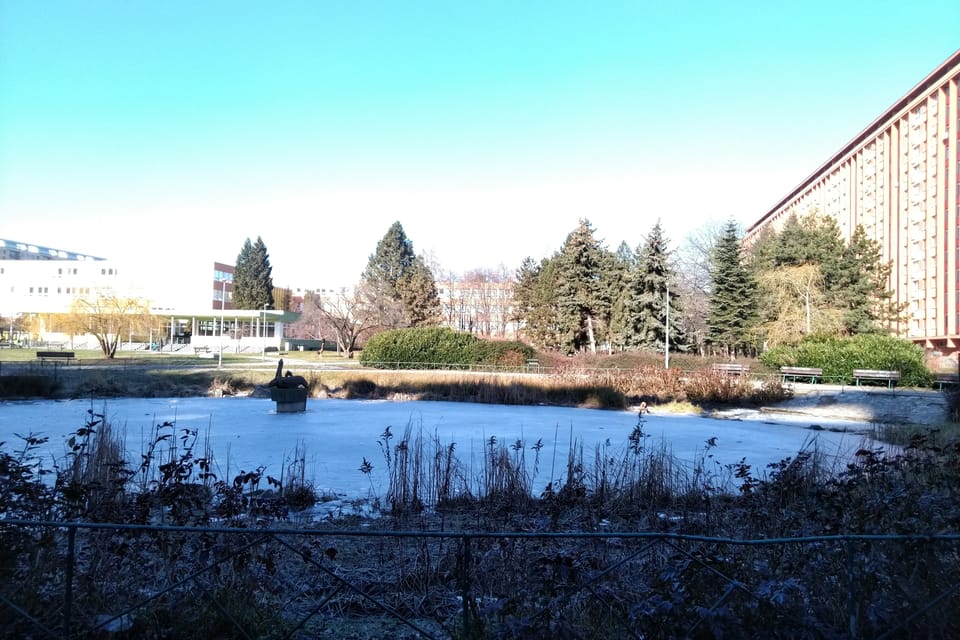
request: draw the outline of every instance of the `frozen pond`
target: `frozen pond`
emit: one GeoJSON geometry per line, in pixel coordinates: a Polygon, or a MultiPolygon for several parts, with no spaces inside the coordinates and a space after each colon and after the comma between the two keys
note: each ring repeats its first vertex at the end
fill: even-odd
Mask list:
{"type": "MultiPolygon", "coordinates": [[[[521,440],[528,464],[535,458],[531,447],[539,441],[542,445],[534,486],[541,489],[553,478],[563,478],[571,440],[583,445],[584,461],[593,461],[596,448],[608,445],[607,453],[622,453],[638,420],[637,413],[553,407],[532,407],[420,401],[398,402],[323,399],[308,401],[307,412],[277,414],[270,399],[236,398],[171,398],[14,402],[0,403],[0,438],[7,452],[18,450],[23,443],[15,434],[49,436],[44,450],[51,460],[63,458],[66,439],[85,423],[88,410],[105,413],[116,431],[124,436],[129,461],[136,462],[155,425],[165,421],[175,422],[178,435],[184,427],[200,432],[195,457],[201,457],[206,440],[216,460],[215,473],[223,479],[264,466],[266,475],[278,476],[299,447],[305,451],[306,475],[318,490],[353,499],[386,492],[386,466],[379,441],[386,427],[392,428],[394,446],[409,428],[431,441],[436,436],[444,447],[454,442],[458,459],[476,475],[480,472],[486,443],[492,438],[508,447],[521,440]],[[358,471],[365,458],[374,466],[369,477],[358,471]]],[[[664,447],[687,467],[704,454],[707,441],[715,438],[709,463],[716,469],[745,459],[759,476],[769,463],[791,457],[814,442],[821,453],[845,461],[865,440],[859,433],[809,429],[811,422],[787,418],[727,420],[653,413],[644,417],[645,446],[649,449],[664,447]]],[[[864,430],[869,425],[853,422],[831,421],[820,426],[864,430]]]]}

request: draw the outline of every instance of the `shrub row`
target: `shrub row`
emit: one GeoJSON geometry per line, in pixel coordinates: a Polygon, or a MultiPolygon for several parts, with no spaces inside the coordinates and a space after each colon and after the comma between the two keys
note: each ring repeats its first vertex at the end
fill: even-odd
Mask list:
{"type": "Polygon", "coordinates": [[[852,371],[858,369],[894,370],[901,372],[901,385],[919,387],[932,385],[933,376],[926,366],[923,351],[919,346],[907,340],[879,334],[862,334],[841,339],[833,336],[811,336],[794,345],[778,347],[761,354],[761,362],[773,368],[784,366],[820,367],[826,381],[853,382],[852,371]]]}
{"type": "Polygon", "coordinates": [[[380,368],[392,368],[398,366],[406,368],[447,368],[451,366],[493,365],[506,366],[521,366],[535,355],[534,349],[520,342],[506,341],[485,341],[471,334],[459,332],[448,328],[429,327],[400,329],[383,332],[372,337],[366,344],[360,356],[360,362],[365,366],[380,368]]]}

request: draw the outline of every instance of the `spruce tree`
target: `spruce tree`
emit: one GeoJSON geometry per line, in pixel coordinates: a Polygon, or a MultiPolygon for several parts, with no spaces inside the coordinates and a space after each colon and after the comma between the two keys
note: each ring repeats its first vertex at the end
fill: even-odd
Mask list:
{"type": "Polygon", "coordinates": [[[622,351],[632,344],[631,337],[633,335],[630,310],[631,283],[637,263],[637,255],[626,242],[622,242],[613,257],[613,270],[614,276],[611,280],[613,290],[609,337],[612,349],[622,351]]]}
{"type": "Polygon", "coordinates": [[[440,305],[434,277],[426,263],[415,255],[412,241],[408,239],[400,223],[396,221],[378,243],[374,253],[370,255],[367,266],[362,276],[362,284],[369,297],[371,306],[381,310],[381,323],[392,328],[432,325],[439,321],[440,305]]]}
{"type": "Polygon", "coordinates": [[[560,350],[563,340],[562,336],[566,333],[557,302],[558,257],[555,253],[553,257],[544,259],[538,263],[531,257],[525,258],[516,272],[516,283],[513,293],[513,321],[518,323],[520,332],[527,341],[541,349],[560,350]]]}
{"type": "Polygon", "coordinates": [[[894,327],[901,320],[905,306],[897,304],[893,297],[893,292],[889,287],[889,278],[892,268],[892,263],[881,263],[881,249],[877,242],[868,238],[862,226],[858,225],[843,253],[842,267],[843,271],[839,278],[843,286],[842,293],[838,298],[843,302],[845,327],[850,334],[877,332],[894,327]]]}
{"type": "Polygon", "coordinates": [[[681,306],[676,288],[669,290],[670,277],[669,254],[667,242],[663,235],[661,224],[658,220],[638,253],[639,259],[631,281],[631,306],[629,313],[632,321],[630,326],[633,346],[663,350],[666,344],[667,310],[667,300],[669,291],[670,333],[670,349],[685,350],[688,345],[682,322],[681,306]]]}
{"type": "Polygon", "coordinates": [[[433,275],[422,259],[418,256],[414,260],[410,267],[401,277],[397,284],[398,292],[401,301],[406,311],[409,325],[413,327],[434,326],[439,323],[441,311],[439,297],[433,275]]]}
{"type": "Polygon", "coordinates": [[[267,250],[262,238],[258,236],[254,244],[247,238],[237,258],[233,282],[233,304],[235,309],[263,309],[265,305],[273,305],[273,295],[272,268],[267,250]]]}
{"type": "Polygon", "coordinates": [[[605,258],[605,251],[599,241],[595,239],[593,227],[587,219],[581,219],[577,228],[569,234],[560,252],[558,265],[557,302],[560,308],[562,321],[571,325],[564,345],[573,351],[588,350],[596,353],[597,336],[604,315],[612,304],[609,289],[604,286],[605,269],[609,264],[605,258]]]}
{"type": "Polygon", "coordinates": [[[528,319],[533,309],[534,303],[534,294],[538,277],[540,273],[540,266],[533,258],[528,256],[522,262],[515,275],[516,282],[513,291],[513,314],[512,321],[520,324],[529,323],[528,319]]]}
{"type": "Polygon", "coordinates": [[[708,342],[734,355],[749,345],[752,331],[757,319],[757,285],[753,275],[744,264],[737,224],[731,219],[723,228],[713,252],[711,263],[712,288],[708,321],[708,342]]]}

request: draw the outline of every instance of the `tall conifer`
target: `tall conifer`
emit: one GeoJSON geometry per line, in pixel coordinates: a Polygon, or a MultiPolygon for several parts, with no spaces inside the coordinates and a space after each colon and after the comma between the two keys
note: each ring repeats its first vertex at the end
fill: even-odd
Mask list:
{"type": "Polygon", "coordinates": [[[272,270],[267,249],[261,237],[258,236],[254,244],[247,238],[237,258],[233,282],[233,304],[235,309],[263,309],[265,305],[273,305],[273,291],[272,270]]]}
{"type": "Polygon", "coordinates": [[[734,355],[749,346],[751,340],[751,333],[757,319],[757,285],[754,276],[744,264],[737,224],[731,219],[723,228],[713,252],[711,263],[712,288],[708,321],[708,342],[734,355]]]}
{"type": "Polygon", "coordinates": [[[570,324],[570,332],[565,339],[566,347],[573,351],[588,350],[595,353],[598,331],[602,326],[602,320],[612,303],[609,289],[604,285],[605,269],[609,265],[602,245],[594,236],[593,227],[587,219],[581,219],[577,228],[569,234],[558,257],[557,303],[561,311],[561,321],[570,324]]]}
{"type": "Polygon", "coordinates": [[[413,244],[406,235],[400,222],[395,222],[378,243],[374,253],[370,255],[367,266],[362,275],[363,288],[368,293],[372,307],[380,309],[381,323],[394,328],[405,326],[423,326],[437,324],[440,316],[440,304],[433,274],[422,259],[415,254],[413,244]]]}

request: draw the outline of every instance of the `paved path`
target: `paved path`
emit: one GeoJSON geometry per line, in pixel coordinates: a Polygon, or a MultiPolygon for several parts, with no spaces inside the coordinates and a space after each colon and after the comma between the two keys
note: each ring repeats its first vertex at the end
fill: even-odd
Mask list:
{"type": "Polygon", "coordinates": [[[795,396],[790,400],[760,409],[760,413],[787,413],[795,415],[806,415],[820,419],[852,420],[876,423],[904,423],[930,425],[944,424],[948,421],[947,395],[939,391],[908,389],[894,389],[817,384],[791,384],[795,396]]]}

